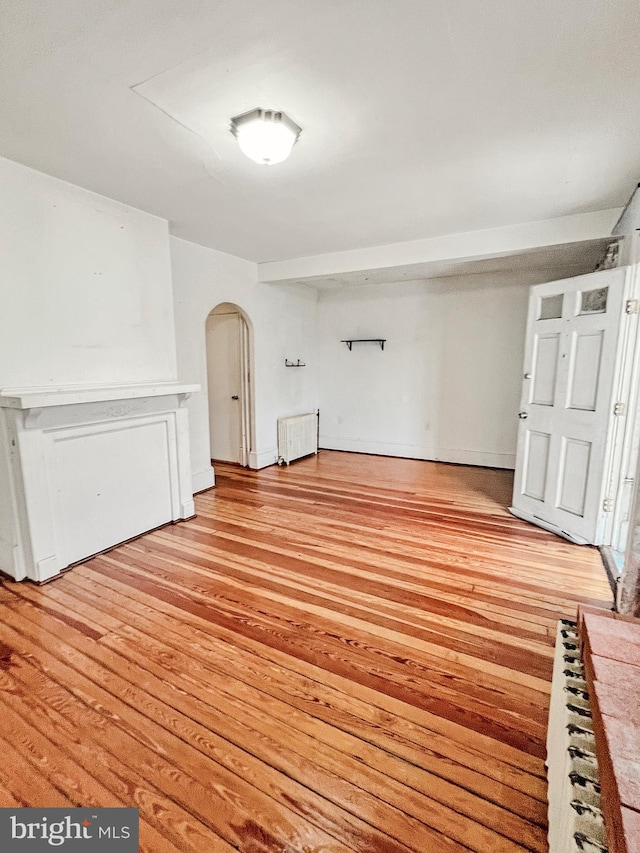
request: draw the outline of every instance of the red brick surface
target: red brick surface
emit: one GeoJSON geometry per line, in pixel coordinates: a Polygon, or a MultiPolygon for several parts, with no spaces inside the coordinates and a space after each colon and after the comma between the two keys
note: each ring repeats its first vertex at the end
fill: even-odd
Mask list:
{"type": "Polygon", "coordinates": [[[622,810],[622,820],[624,835],[629,853],[638,853],[640,850],[640,812],[623,807],[622,810]]]}
{"type": "Polygon", "coordinates": [[[596,678],[593,682],[591,688],[591,693],[595,694],[594,698],[603,717],[611,717],[625,724],[635,728],[636,736],[640,738],[640,678],[635,687],[626,680],[618,681],[604,681],[596,678]]]}
{"type": "Polygon", "coordinates": [[[640,853],[640,620],[590,608],[581,608],[579,614],[579,630],[587,683],[590,692],[602,793],[602,805],[611,853],[640,853]]]}
{"type": "Polygon", "coordinates": [[[605,735],[610,756],[612,768],[621,804],[640,811],[640,729],[613,717],[602,714],[605,735]]]}
{"type": "Polygon", "coordinates": [[[590,660],[591,668],[593,672],[593,680],[603,683],[624,687],[627,692],[640,696],[640,665],[634,666],[598,656],[593,656],[590,660]]]}
{"type": "Polygon", "coordinates": [[[616,619],[605,610],[601,616],[590,613],[584,613],[581,624],[581,636],[590,654],[607,658],[638,667],[640,663],[640,626],[629,621],[616,619]]]}

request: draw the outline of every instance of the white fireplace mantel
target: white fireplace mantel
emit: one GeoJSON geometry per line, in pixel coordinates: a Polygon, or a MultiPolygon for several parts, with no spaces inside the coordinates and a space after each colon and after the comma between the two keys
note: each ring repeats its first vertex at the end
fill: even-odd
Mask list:
{"type": "Polygon", "coordinates": [[[72,564],[165,523],[191,517],[194,513],[189,456],[187,397],[200,389],[198,385],[164,384],[79,388],[5,389],[0,392],[0,570],[17,580],[47,581],[72,564]]]}

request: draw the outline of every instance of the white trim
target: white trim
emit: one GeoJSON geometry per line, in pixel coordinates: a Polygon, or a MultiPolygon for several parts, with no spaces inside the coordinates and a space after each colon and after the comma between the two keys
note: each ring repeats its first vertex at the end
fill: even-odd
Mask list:
{"type": "Polygon", "coordinates": [[[502,452],[465,450],[457,449],[440,448],[437,457],[438,461],[452,462],[453,463],[508,469],[515,469],[515,452],[510,453],[502,452]]]}
{"type": "Polygon", "coordinates": [[[435,460],[437,451],[433,448],[419,446],[367,441],[359,439],[347,439],[328,436],[320,434],[319,449],[323,449],[356,452],[367,454],[391,456],[393,457],[435,460]]]}
{"type": "MultiPolygon", "coordinates": [[[[615,451],[619,454],[614,463],[614,476],[611,480],[609,489],[606,496],[614,499],[615,510],[610,518],[603,541],[615,551],[622,552],[626,550],[630,514],[633,504],[636,472],[640,439],[640,332],[639,315],[627,315],[627,333],[628,337],[625,368],[623,372],[624,388],[616,399],[627,403],[627,414],[624,418],[624,429],[622,439],[615,451]]],[[[634,264],[627,272],[627,291],[624,298],[637,298],[640,294],[640,264],[634,264]]]]}
{"type": "Polygon", "coordinates": [[[11,576],[16,580],[23,580],[26,576],[26,571],[24,567],[24,560],[21,560],[19,554],[19,546],[0,539],[0,570],[11,576]]]}
{"type": "Polygon", "coordinates": [[[209,467],[203,471],[197,472],[192,474],[191,483],[192,481],[192,490],[194,494],[209,488],[215,485],[215,473],[213,467],[209,467]]]}
{"type": "Polygon", "coordinates": [[[250,358],[251,347],[250,342],[250,331],[244,315],[240,312],[240,369],[241,373],[240,380],[241,412],[241,463],[245,468],[248,464],[251,445],[251,381],[250,358]]]}
{"type": "Polygon", "coordinates": [[[60,562],[56,554],[54,554],[44,559],[36,561],[36,580],[41,583],[54,577],[60,573],[60,562]]]}
{"type": "Polygon", "coordinates": [[[277,449],[274,448],[269,450],[258,453],[252,451],[249,455],[249,466],[251,469],[258,470],[277,463],[278,456],[277,449]]]}
{"type": "Polygon", "coordinates": [[[402,458],[409,458],[432,461],[440,461],[460,464],[513,469],[515,464],[515,453],[503,453],[497,452],[461,450],[449,448],[437,448],[425,446],[397,444],[365,441],[357,439],[335,438],[321,434],[319,445],[320,449],[325,449],[345,451],[402,458]]]}
{"type": "Polygon", "coordinates": [[[3,388],[0,392],[0,406],[7,408],[22,409],[31,409],[127,400],[178,395],[185,398],[200,390],[200,384],[187,384],[172,382],[161,383],[108,386],[41,388],[3,388]]]}

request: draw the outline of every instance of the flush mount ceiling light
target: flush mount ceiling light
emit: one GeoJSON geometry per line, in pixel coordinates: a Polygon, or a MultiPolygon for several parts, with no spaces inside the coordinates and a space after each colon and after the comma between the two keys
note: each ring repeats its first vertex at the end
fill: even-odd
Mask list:
{"type": "Polygon", "coordinates": [[[258,164],[271,165],[284,161],[289,155],[300,134],[302,129],[285,114],[281,112],[256,108],[231,119],[231,131],[236,137],[243,153],[258,164]]]}

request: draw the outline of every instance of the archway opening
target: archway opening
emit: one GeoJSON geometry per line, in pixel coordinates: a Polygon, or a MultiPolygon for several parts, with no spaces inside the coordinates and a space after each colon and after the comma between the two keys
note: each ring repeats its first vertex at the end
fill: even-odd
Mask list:
{"type": "Polygon", "coordinates": [[[250,321],[239,306],[225,302],[218,305],[210,312],[206,320],[206,345],[210,448],[212,462],[220,461],[229,462],[247,467],[252,447],[251,331],[250,321]]]}

